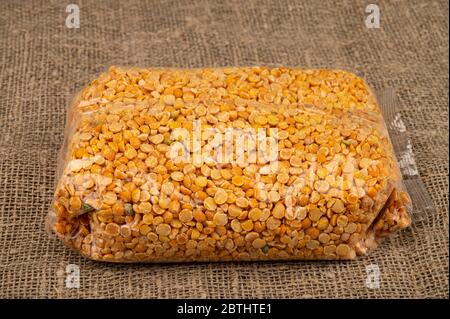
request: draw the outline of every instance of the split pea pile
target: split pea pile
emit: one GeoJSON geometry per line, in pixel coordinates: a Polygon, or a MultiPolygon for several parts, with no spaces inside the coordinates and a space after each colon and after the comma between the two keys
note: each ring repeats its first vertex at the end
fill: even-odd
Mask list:
{"type": "MultiPolygon", "coordinates": [[[[352,259],[376,247],[383,237],[410,224],[408,211],[409,197],[404,191],[399,170],[378,105],[373,95],[361,78],[345,71],[255,67],[177,70],[173,69],[146,69],[112,67],[82,90],[68,112],[67,144],[63,150],[63,169],[55,194],[52,227],[65,243],[94,260],[126,262],[208,261],[298,259],[352,259]],[[229,128],[244,130],[265,128],[268,136],[277,144],[277,166],[262,162],[237,163],[235,154],[229,163],[183,161],[171,155],[171,146],[181,139],[171,134],[177,129],[184,129],[191,134],[195,120],[201,122],[201,129],[214,128],[220,133],[229,128]],[[276,134],[269,133],[270,128],[276,129],[276,134]]],[[[201,134],[201,146],[205,146],[212,138],[207,134],[201,134]]]]}

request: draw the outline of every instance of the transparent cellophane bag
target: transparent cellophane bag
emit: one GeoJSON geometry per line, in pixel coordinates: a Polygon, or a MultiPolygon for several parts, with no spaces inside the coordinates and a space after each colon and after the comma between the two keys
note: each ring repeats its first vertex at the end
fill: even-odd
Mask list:
{"type": "MultiPolygon", "coordinates": [[[[410,225],[411,202],[405,187],[384,120],[375,96],[360,77],[346,71],[278,68],[145,69],[112,67],[82,90],[74,99],[68,111],[64,143],[58,159],[58,180],[48,222],[49,228],[66,244],[92,260],[116,262],[136,262],[352,259],[377,247],[382,238],[410,225]],[[209,159],[194,163],[194,121],[200,122],[200,148],[212,143],[211,128],[219,135],[231,127],[238,136],[264,128],[265,136],[276,143],[277,155],[275,161],[237,161],[235,148],[230,161],[215,161],[209,151],[209,159]],[[182,142],[190,160],[181,161],[171,157],[171,147],[182,142]],[[173,134],[178,129],[185,129],[189,136],[173,134]]],[[[245,144],[253,151],[260,146],[250,138],[245,144]]]]}

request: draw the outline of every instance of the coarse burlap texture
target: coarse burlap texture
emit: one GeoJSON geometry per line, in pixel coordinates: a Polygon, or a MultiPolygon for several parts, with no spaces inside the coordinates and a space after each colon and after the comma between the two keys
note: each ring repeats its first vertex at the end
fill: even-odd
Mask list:
{"type": "Polygon", "coordinates": [[[180,1],[10,1],[0,2],[0,85],[2,94],[0,110],[0,297],[139,298],[225,298],[380,297],[418,298],[425,297],[448,297],[448,1],[380,1],[381,29],[367,29],[364,22],[366,1],[180,1]],[[53,193],[58,149],[62,143],[66,109],[72,95],[111,64],[146,66],[188,67],[266,65],[341,68],[365,73],[367,81],[376,89],[391,87],[398,93],[399,109],[413,146],[416,163],[436,209],[425,213],[411,228],[388,239],[370,256],[347,262],[288,262],[165,264],[106,264],[86,260],[46,233],[44,223],[53,193]],[[79,4],[81,18],[79,30],[65,27],[66,6],[71,3],[79,4]],[[80,288],[65,288],[66,268],[69,263],[80,267],[80,288]],[[366,288],[366,265],[377,264],[380,271],[380,288],[366,288]]]}

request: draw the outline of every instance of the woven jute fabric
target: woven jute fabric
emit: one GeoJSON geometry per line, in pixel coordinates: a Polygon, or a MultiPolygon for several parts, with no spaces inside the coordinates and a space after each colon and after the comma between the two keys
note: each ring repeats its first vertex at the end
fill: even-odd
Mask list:
{"type": "Polygon", "coordinates": [[[380,28],[368,29],[365,24],[367,1],[194,1],[8,1],[1,1],[0,28],[0,248],[0,297],[60,298],[226,298],[273,298],[336,297],[340,298],[387,297],[413,298],[448,297],[448,13],[448,1],[377,1],[381,15],[380,28]],[[411,228],[385,240],[379,249],[368,256],[347,262],[282,262],[167,264],[107,264],[86,260],[47,234],[44,226],[54,189],[58,149],[63,141],[66,110],[72,96],[100,72],[112,64],[151,67],[181,67],[275,65],[311,68],[324,67],[364,72],[367,81],[375,89],[394,88],[398,96],[398,109],[407,130],[418,169],[435,207],[415,219],[411,228]],[[66,28],[66,5],[76,3],[80,10],[80,28],[66,28]],[[70,263],[80,268],[80,288],[66,288],[66,269],[70,263]],[[367,275],[377,266],[380,272],[380,288],[366,285],[367,275]]]}

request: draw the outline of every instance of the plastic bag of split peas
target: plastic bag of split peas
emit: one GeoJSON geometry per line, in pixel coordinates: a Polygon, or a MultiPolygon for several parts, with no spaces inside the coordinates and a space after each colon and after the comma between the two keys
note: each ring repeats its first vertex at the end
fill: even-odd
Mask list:
{"type": "Polygon", "coordinates": [[[64,243],[93,260],[116,262],[145,262],[352,259],[377,247],[382,238],[410,225],[410,199],[404,188],[399,168],[380,109],[374,95],[361,78],[346,71],[256,67],[246,68],[155,69],[112,67],[88,85],[76,96],[68,111],[64,145],[60,151],[58,180],[48,224],[64,243]]]}

